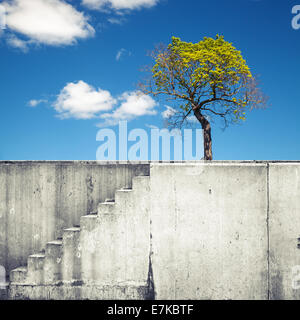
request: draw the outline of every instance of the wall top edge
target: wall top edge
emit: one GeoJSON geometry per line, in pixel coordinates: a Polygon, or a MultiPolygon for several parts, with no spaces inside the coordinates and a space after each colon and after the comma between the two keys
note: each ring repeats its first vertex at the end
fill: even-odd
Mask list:
{"type": "Polygon", "coordinates": [[[149,164],[149,161],[104,161],[76,160],[0,160],[0,165],[11,164],[50,164],[69,165],[78,164],[78,165],[82,164],[83,165],[117,165],[122,164],[126,165],[131,164],[135,165],[138,164],[144,165],[145,164],[149,164]]]}
{"type": "Polygon", "coordinates": [[[285,161],[281,160],[219,160],[207,161],[203,160],[193,161],[105,161],[83,160],[0,160],[0,165],[11,164],[52,164],[71,165],[75,164],[92,165],[116,165],[123,164],[127,165],[128,164],[136,165],[159,164],[165,165],[168,164],[228,164],[253,164],[251,165],[260,164],[270,164],[274,165],[279,164],[279,165],[286,164],[290,165],[295,164],[300,164],[300,160],[285,161]]]}

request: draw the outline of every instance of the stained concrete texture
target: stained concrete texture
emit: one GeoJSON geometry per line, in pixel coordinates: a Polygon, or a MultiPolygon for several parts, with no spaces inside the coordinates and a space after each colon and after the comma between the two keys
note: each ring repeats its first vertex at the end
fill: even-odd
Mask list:
{"type": "Polygon", "coordinates": [[[62,236],[62,229],[79,225],[81,216],[97,211],[98,204],[108,198],[112,198],[117,189],[131,186],[132,178],[137,175],[149,175],[149,164],[145,163],[85,161],[0,161],[0,265],[5,267],[7,273],[14,268],[26,264],[28,255],[42,250],[47,242],[62,236]]]}
{"type": "Polygon", "coordinates": [[[12,270],[10,274],[10,286],[9,295],[11,299],[146,299],[151,295],[148,283],[150,246],[149,189],[149,176],[135,176],[132,181],[132,189],[128,188],[117,190],[114,197],[115,201],[107,201],[99,204],[97,214],[91,214],[80,217],[80,227],[64,229],[62,239],[48,242],[44,253],[35,254],[28,257],[27,267],[12,270]]]}
{"type": "MultiPolygon", "coordinates": [[[[131,174],[126,179],[125,187],[117,188],[97,206],[97,214],[82,213],[77,226],[67,225],[68,229],[62,229],[60,239],[52,238],[50,242],[44,244],[45,251],[31,251],[25,268],[21,266],[10,273],[9,298],[14,299],[223,299],[299,299],[300,281],[300,233],[299,203],[300,189],[300,163],[202,162],[194,163],[152,163],[146,167],[139,167],[137,171],[127,168],[131,174]]],[[[15,187],[14,201],[18,202],[20,189],[15,187]]],[[[19,223],[19,214],[12,221],[19,223]]],[[[17,243],[15,239],[10,239],[12,244],[17,243]]]]}
{"type": "Polygon", "coordinates": [[[277,164],[270,164],[269,171],[269,203],[270,209],[269,218],[269,231],[270,235],[269,239],[270,245],[270,299],[293,299],[300,300],[300,165],[295,163],[285,164],[279,163],[277,164]]]}
{"type": "Polygon", "coordinates": [[[149,267],[150,233],[149,204],[149,177],[134,177],[132,189],[122,189],[115,192],[115,203],[104,203],[99,206],[96,221],[85,221],[92,219],[87,217],[82,217],[81,222],[81,236],[80,240],[82,256],[82,279],[85,283],[107,285],[117,285],[123,282],[139,284],[146,287],[149,267]]]}
{"type": "Polygon", "coordinates": [[[268,270],[267,211],[268,207],[267,190],[267,165],[263,164],[193,164],[151,165],[150,173],[151,181],[151,195],[152,247],[153,251],[152,262],[156,299],[268,299],[268,270]]]}
{"type": "Polygon", "coordinates": [[[9,297],[13,297],[14,300],[90,300],[144,300],[148,295],[148,287],[144,286],[124,285],[112,285],[100,286],[95,284],[91,285],[84,285],[73,283],[75,284],[53,285],[39,285],[35,286],[29,285],[21,285],[11,284],[9,290],[9,297]]]}

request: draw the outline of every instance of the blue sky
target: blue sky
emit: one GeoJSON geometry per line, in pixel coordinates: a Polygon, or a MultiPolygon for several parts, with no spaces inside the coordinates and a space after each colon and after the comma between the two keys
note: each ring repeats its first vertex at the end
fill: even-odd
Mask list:
{"type": "Polygon", "coordinates": [[[242,53],[253,73],[260,76],[261,86],[271,105],[269,109],[252,111],[242,125],[229,126],[224,132],[219,126],[213,126],[213,152],[215,160],[300,160],[300,132],[299,128],[300,110],[300,30],[292,29],[292,8],[300,1],[278,0],[184,0],[84,0],[80,1],[44,0],[18,0],[0,2],[6,9],[6,28],[0,32],[0,49],[1,53],[0,68],[0,104],[1,108],[0,127],[0,160],[95,160],[99,142],[95,141],[99,126],[117,128],[113,125],[119,117],[130,120],[128,129],[143,128],[149,131],[149,126],[163,127],[162,113],[165,109],[165,104],[159,104],[149,99],[143,101],[142,111],[128,113],[128,105],[139,107],[140,103],[136,94],[136,84],[145,76],[139,69],[152,62],[146,53],[159,43],[169,43],[173,35],[185,41],[197,42],[206,36],[224,35],[225,40],[233,43],[242,53]]]}

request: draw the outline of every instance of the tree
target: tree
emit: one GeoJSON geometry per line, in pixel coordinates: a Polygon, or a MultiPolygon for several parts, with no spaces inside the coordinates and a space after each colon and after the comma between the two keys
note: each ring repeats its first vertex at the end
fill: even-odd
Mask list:
{"type": "Polygon", "coordinates": [[[167,46],[161,46],[155,49],[151,55],[155,61],[154,65],[150,68],[151,77],[140,85],[141,89],[144,93],[154,96],[162,95],[171,100],[175,100],[176,110],[168,121],[169,126],[181,128],[186,122],[189,117],[194,115],[201,125],[204,136],[204,160],[212,160],[212,147],[211,124],[214,118],[219,117],[224,120],[225,127],[230,123],[235,123],[245,120],[247,110],[265,106],[266,100],[259,88],[255,79],[240,52],[230,43],[224,40],[223,36],[217,35],[215,39],[206,37],[198,43],[187,43],[176,37],[172,37],[172,42],[167,46]]]}

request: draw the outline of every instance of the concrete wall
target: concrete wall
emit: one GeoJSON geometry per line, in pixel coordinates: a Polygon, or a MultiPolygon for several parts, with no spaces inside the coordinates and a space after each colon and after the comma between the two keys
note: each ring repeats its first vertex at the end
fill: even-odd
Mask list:
{"type": "MultiPolygon", "coordinates": [[[[81,225],[81,239],[85,248],[81,262],[82,276],[85,282],[93,287],[93,280],[99,285],[115,285],[126,281],[145,288],[145,282],[154,289],[155,299],[300,299],[300,163],[243,162],[181,163],[166,164],[160,163],[143,164],[132,166],[128,164],[119,165],[75,162],[35,163],[0,163],[0,258],[4,261],[13,262],[14,267],[24,264],[28,255],[32,253],[56,236],[55,228],[69,227],[79,223],[80,216],[96,210],[98,203],[108,198],[115,198],[114,210],[109,214],[99,209],[97,223],[81,225]],[[114,192],[121,187],[132,187],[132,177],[136,175],[150,175],[149,186],[138,182],[132,191],[114,192]]],[[[114,299],[114,291],[106,296],[114,299]]]]}
{"type": "Polygon", "coordinates": [[[267,192],[267,164],[214,164],[194,164],[152,165],[150,170],[151,186],[152,252],[152,264],[155,289],[157,299],[268,299],[268,261],[267,216],[268,205],[267,192]]]}
{"type": "Polygon", "coordinates": [[[258,163],[244,162],[214,162],[210,164],[192,164],[152,165],[150,171],[151,180],[152,262],[156,298],[163,299],[300,299],[300,162],[262,162],[258,163]]]}
{"type": "Polygon", "coordinates": [[[87,217],[81,219],[81,231],[80,242],[82,254],[81,273],[82,279],[85,284],[89,284],[110,285],[110,286],[124,284],[133,283],[137,286],[146,286],[148,277],[150,244],[150,230],[149,207],[150,202],[149,177],[137,177],[133,179],[133,185],[131,190],[118,190],[115,194],[115,202],[111,203],[101,204],[98,209],[98,217],[93,219],[87,217]]]}
{"type": "Polygon", "coordinates": [[[18,266],[26,264],[28,255],[41,250],[47,242],[61,236],[62,228],[79,225],[80,217],[89,213],[97,211],[98,203],[103,201],[107,198],[112,198],[116,189],[123,187],[131,187],[132,177],[136,175],[149,175],[149,164],[143,163],[128,163],[69,161],[40,162],[36,161],[0,161],[0,265],[5,266],[7,272],[18,266]]]}
{"type": "Polygon", "coordinates": [[[285,164],[279,163],[274,163],[269,165],[269,220],[270,266],[270,299],[300,299],[300,163],[289,163],[285,164]]]}
{"type": "Polygon", "coordinates": [[[62,241],[52,241],[46,244],[45,253],[32,255],[28,259],[27,268],[20,268],[13,270],[10,275],[9,299],[100,299],[147,299],[152,293],[148,286],[150,239],[150,224],[149,213],[150,203],[149,176],[135,176],[132,181],[132,188],[117,190],[114,196],[115,201],[109,201],[99,204],[97,214],[89,214],[80,218],[80,227],[64,229],[62,241]]]}

